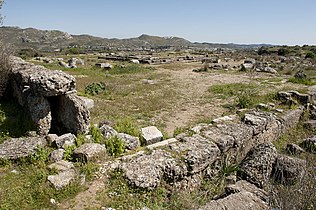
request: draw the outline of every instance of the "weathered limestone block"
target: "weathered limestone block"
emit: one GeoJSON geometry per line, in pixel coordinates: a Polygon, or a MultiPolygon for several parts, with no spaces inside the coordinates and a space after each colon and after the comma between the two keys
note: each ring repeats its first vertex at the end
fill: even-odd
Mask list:
{"type": "Polygon", "coordinates": [[[89,112],[84,104],[85,102],[75,95],[76,89],[75,91],[76,85],[74,77],[64,72],[55,70],[49,70],[41,66],[34,65],[16,57],[12,57],[10,60],[12,66],[12,70],[10,74],[10,81],[12,92],[12,96],[17,99],[18,103],[30,112],[33,121],[34,121],[38,128],[39,133],[46,135],[51,128],[52,127],[67,132],[71,132],[76,134],[81,131],[85,131],[89,123],[89,112]]]}
{"type": "Polygon", "coordinates": [[[33,67],[36,69],[33,73],[29,75],[30,89],[32,93],[32,94],[37,95],[45,96],[45,97],[61,95],[68,93],[66,92],[74,91],[76,87],[75,78],[72,76],[64,72],[56,70],[52,71],[47,70],[43,70],[39,71],[39,68],[33,67]]]}
{"type": "Polygon", "coordinates": [[[275,163],[273,167],[272,176],[276,182],[278,182],[287,185],[291,185],[296,183],[303,178],[304,175],[306,171],[306,161],[298,158],[290,157],[282,155],[278,155],[276,159],[275,163]]]}
{"type": "Polygon", "coordinates": [[[0,159],[6,159],[15,160],[21,158],[26,157],[30,155],[35,154],[39,147],[43,147],[47,144],[45,139],[41,137],[28,137],[26,138],[14,138],[6,140],[4,143],[0,144],[0,159]]]}
{"type": "Polygon", "coordinates": [[[146,145],[152,144],[161,141],[163,138],[163,134],[154,126],[150,126],[141,129],[143,139],[145,140],[146,145]]]}
{"type": "Polygon", "coordinates": [[[240,169],[238,172],[238,176],[247,181],[256,185],[261,188],[265,186],[269,180],[271,176],[271,174],[276,158],[277,155],[275,147],[270,143],[265,143],[259,145],[252,150],[251,150],[247,156],[242,162],[240,165],[240,169]]]}
{"type": "Polygon", "coordinates": [[[220,151],[216,144],[209,140],[197,134],[196,134],[191,137],[186,137],[181,140],[185,142],[180,142],[173,144],[170,145],[171,150],[172,150],[178,153],[184,160],[187,165],[188,169],[189,172],[193,174],[201,171],[205,169],[208,165],[213,163],[219,156],[220,155],[220,151]]]}
{"type": "Polygon", "coordinates": [[[65,150],[63,149],[59,149],[55,150],[50,153],[49,160],[53,162],[56,162],[62,160],[65,153],[65,150]]]}
{"type": "Polygon", "coordinates": [[[130,150],[134,150],[140,146],[140,142],[138,137],[136,137],[123,133],[119,133],[118,136],[119,138],[123,140],[123,141],[126,145],[126,148],[130,150]]]}
{"type": "Polygon", "coordinates": [[[71,169],[69,170],[63,171],[55,175],[49,175],[47,179],[56,189],[61,189],[67,186],[68,185],[75,179],[76,175],[75,170],[71,169]]]}
{"type": "Polygon", "coordinates": [[[312,153],[316,153],[316,136],[311,136],[313,137],[310,137],[306,139],[305,138],[301,144],[302,147],[307,151],[312,153]]]}
{"type": "Polygon", "coordinates": [[[32,120],[37,127],[37,132],[41,135],[46,135],[50,132],[52,118],[50,105],[48,100],[41,96],[28,95],[27,99],[27,103],[30,116],[32,120]]]}
{"type": "Polygon", "coordinates": [[[74,169],[74,164],[71,162],[63,160],[59,160],[61,161],[58,161],[49,165],[48,168],[51,169],[55,169],[59,172],[66,171],[72,169],[74,169]]]}
{"type": "Polygon", "coordinates": [[[297,155],[305,152],[304,149],[297,145],[293,143],[289,143],[288,145],[287,143],[286,150],[287,152],[292,155],[297,155]]]}
{"type": "Polygon", "coordinates": [[[86,143],[82,145],[74,151],[74,156],[79,160],[84,162],[93,161],[103,157],[106,155],[106,148],[102,145],[95,143],[86,143]]]}
{"type": "Polygon", "coordinates": [[[75,144],[76,138],[76,136],[70,133],[69,133],[62,135],[55,139],[55,141],[53,141],[53,145],[58,148],[64,148],[64,149],[68,146],[70,146],[74,144],[75,144]]]}
{"type": "Polygon", "coordinates": [[[198,209],[201,210],[237,210],[235,209],[242,210],[251,210],[249,209],[264,210],[269,209],[269,208],[268,204],[252,193],[246,191],[242,191],[237,193],[233,194],[221,199],[211,201],[211,202],[200,208],[198,209]]]}
{"type": "Polygon", "coordinates": [[[85,106],[83,102],[77,95],[73,94],[68,94],[70,95],[63,95],[59,97],[59,108],[57,111],[57,121],[65,127],[67,131],[71,133],[77,134],[80,132],[85,132],[87,129],[89,125],[90,121],[90,113],[86,106],[85,106]]]}
{"type": "Polygon", "coordinates": [[[118,133],[115,129],[108,125],[102,125],[100,128],[101,132],[104,137],[104,138],[108,139],[106,138],[111,138],[111,137],[119,135],[118,134],[118,133]]]}
{"type": "Polygon", "coordinates": [[[166,151],[162,150],[155,150],[150,154],[141,154],[128,160],[126,160],[119,166],[123,171],[130,184],[140,188],[144,188],[153,189],[159,185],[162,179],[164,179],[168,182],[173,182],[181,179],[186,176],[187,172],[187,168],[185,164],[179,160],[175,158],[172,154],[166,151]]]}

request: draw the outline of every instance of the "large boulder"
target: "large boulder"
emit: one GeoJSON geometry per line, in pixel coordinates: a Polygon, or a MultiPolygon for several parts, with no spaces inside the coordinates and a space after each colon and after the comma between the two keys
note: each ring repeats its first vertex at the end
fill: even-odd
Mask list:
{"type": "Polygon", "coordinates": [[[38,149],[47,145],[45,138],[41,137],[28,137],[26,138],[14,138],[6,140],[4,143],[0,144],[0,159],[4,159],[15,160],[35,154],[38,150],[38,149]]]}
{"type": "Polygon", "coordinates": [[[90,113],[86,106],[85,106],[83,101],[77,95],[73,94],[68,94],[70,95],[64,95],[59,97],[59,108],[57,111],[57,119],[59,123],[60,124],[69,132],[76,134],[80,132],[85,132],[88,128],[90,121],[90,113]]]}

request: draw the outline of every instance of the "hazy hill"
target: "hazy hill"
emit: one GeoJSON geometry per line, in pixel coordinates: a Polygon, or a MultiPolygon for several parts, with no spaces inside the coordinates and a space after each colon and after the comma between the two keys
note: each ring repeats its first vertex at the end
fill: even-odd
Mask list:
{"type": "Polygon", "coordinates": [[[201,48],[255,48],[263,45],[249,45],[227,44],[197,43],[193,43],[185,39],[177,37],[166,37],[152,36],[144,34],[136,38],[122,39],[110,39],[97,37],[89,35],[71,35],[65,32],[54,30],[41,30],[30,28],[23,29],[16,27],[0,27],[0,37],[4,42],[12,44],[18,48],[32,48],[44,51],[52,51],[58,49],[72,47],[82,47],[86,49],[94,50],[112,48],[135,49],[144,48],[148,49],[153,48],[169,48],[167,47],[184,48],[192,47],[201,48]]]}

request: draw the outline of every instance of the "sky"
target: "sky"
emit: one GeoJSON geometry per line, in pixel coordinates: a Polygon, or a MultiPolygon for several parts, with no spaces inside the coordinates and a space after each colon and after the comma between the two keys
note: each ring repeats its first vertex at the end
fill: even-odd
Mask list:
{"type": "Polygon", "coordinates": [[[189,0],[71,0],[6,0],[1,12],[5,17],[4,26],[17,26],[21,28],[29,27],[48,30],[52,29],[64,31],[73,34],[87,34],[107,38],[126,38],[137,37],[143,34],[162,36],[178,36],[193,42],[228,43],[251,44],[260,44],[305,45],[316,45],[316,0],[189,0]]]}

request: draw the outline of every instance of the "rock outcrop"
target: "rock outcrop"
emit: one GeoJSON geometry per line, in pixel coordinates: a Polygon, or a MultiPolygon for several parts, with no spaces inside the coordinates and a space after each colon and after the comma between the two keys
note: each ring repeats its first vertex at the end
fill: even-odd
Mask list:
{"type": "Polygon", "coordinates": [[[42,135],[47,135],[51,130],[58,131],[62,133],[71,132],[75,134],[85,131],[89,124],[90,118],[90,114],[83,100],[76,95],[76,85],[74,77],[61,71],[53,70],[49,70],[41,66],[38,66],[28,63],[21,59],[16,57],[11,57],[12,71],[10,75],[10,80],[12,95],[18,102],[22,106],[29,112],[32,120],[37,127],[37,132],[42,135]]]}

